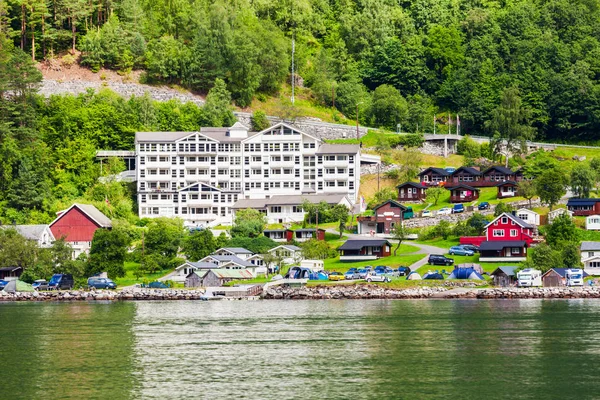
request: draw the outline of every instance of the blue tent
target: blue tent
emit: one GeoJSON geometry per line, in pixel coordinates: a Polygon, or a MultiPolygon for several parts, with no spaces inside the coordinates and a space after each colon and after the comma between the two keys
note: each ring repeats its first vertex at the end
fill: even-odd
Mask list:
{"type": "Polygon", "coordinates": [[[441,273],[437,272],[429,272],[423,276],[423,279],[426,280],[428,279],[433,280],[443,280],[444,278],[444,277],[441,273]]]}
{"type": "Polygon", "coordinates": [[[474,268],[455,268],[448,278],[446,279],[465,279],[480,280],[484,280],[483,276],[477,272],[474,268]]]}

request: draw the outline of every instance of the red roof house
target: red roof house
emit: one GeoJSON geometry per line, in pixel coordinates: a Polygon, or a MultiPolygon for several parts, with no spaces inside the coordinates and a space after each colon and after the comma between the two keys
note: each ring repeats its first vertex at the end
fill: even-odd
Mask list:
{"type": "Polygon", "coordinates": [[[89,251],[94,234],[99,228],[111,229],[112,225],[111,220],[107,217],[94,206],[85,204],[79,204],[75,203],[66,210],[58,212],[58,216],[50,225],[50,230],[56,239],[62,238],[74,248],[73,257],[76,258],[79,254],[89,251]]]}
{"type": "Polygon", "coordinates": [[[483,262],[506,261],[524,261],[526,258],[526,249],[532,244],[535,226],[527,223],[518,217],[508,213],[504,213],[497,217],[485,227],[486,232],[485,239],[479,244],[480,256],[479,261],[483,262]]]}

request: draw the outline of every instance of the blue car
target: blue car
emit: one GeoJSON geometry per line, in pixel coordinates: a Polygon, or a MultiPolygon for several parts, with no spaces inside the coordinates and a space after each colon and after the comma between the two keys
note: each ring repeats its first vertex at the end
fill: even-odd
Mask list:
{"type": "Polygon", "coordinates": [[[8,283],[8,281],[4,280],[0,280],[0,290],[3,290],[4,288],[8,283]]]}
{"type": "Polygon", "coordinates": [[[464,205],[462,204],[455,204],[452,210],[452,213],[461,213],[465,211],[464,205]]]}
{"type": "Polygon", "coordinates": [[[486,210],[490,208],[490,206],[489,202],[485,201],[487,202],[482,202],[478,205],[478,209],[481,210],[486,210]]]}
{"type": "Polygon", "coordinates": [[[384,266],[377,266],[374,270],[375,274],[378,275],[382,275],[389,274],[393,273],[393,271],[390,267],[384,266]]]}
{"type": "Polygon", "coordinates": [[[449,254],[452,255],[471,256],[475,253],[471,250],[469,250],[460,246],[454,246],[449,249],[449,254]]]}
{"type": "Polygon", "coordinates": [[[366,279],[367,276],[369,272],[369,270],[365,269],[362,269],[358,270],[359,279],[366,279]]]}

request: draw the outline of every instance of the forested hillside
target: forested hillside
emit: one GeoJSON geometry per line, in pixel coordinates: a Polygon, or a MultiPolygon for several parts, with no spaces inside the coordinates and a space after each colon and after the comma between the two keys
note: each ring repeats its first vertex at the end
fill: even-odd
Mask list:
{"type": "Polygon", "coordinates": [[[528,124],[534,127],[538,138],[593,141],[600,138],[600,87],[598,81],[600,69],[600,9],[597,0],[513,0],[509,1],[465,0],[237,0],[6,0],[0,3],[0,30],[9,33],[15,44],[37,60],[47,57],[65,57],[65,50],[81,50],[81,63],[95,70],[105,66],[126,72],[133,68],[146,69],[146,80],[177,83],[195,91],[206,92],[213,86],[216,78],[224,79],[237,105],[247,106],[253,98],[275,93],[290,76],[292,37],[296,37],[295,62],[298,74],[312,90],[317,101],[337,108],[348,117],[354,118],[358,104],[360,120],[366,124],[394,128],[400,122],[406,131],[432,130],[433,114],[460,114],[462,132],[492,134],[489,123],[505,89],[516,87],[525,107],[528,124]]]}

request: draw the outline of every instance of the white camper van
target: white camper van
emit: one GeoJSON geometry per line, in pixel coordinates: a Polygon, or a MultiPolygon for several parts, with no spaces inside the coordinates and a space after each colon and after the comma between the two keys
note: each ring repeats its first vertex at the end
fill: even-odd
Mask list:
{"type": "Polygon", "coordinates": [[[519,287],[537,287],[542,286],[541,271],[534,269],[528,268],[523,270],[522,270],[517,273],[517,281],[519,287]]]}
{"type": "Polygon", "coordinates": [[[568,269],[565,274],[567,287],[568,286],[582,286],[584,285],[583,274],[583,270],[581,269],[568,269]]]}

